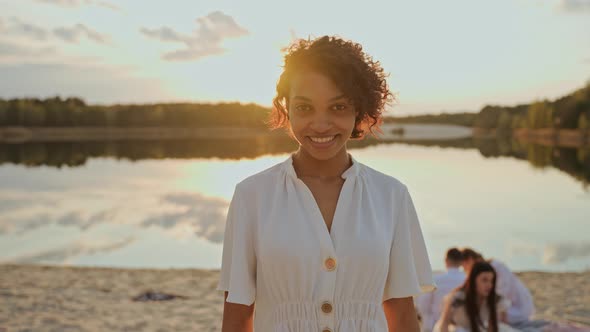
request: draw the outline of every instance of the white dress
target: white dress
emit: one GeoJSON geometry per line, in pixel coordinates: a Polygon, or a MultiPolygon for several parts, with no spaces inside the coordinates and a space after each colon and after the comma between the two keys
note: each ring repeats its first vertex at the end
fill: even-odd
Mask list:
{"type": "Polygon", "coordinates": [[[224,241],[221,274],[218,290],[229,291],[227,302],[249,305],[255,302],[254,328],[256,332],[311,332],[316,331],[361,332],[387,331],[387,324],[382,305],[383,301],[392,298],[407,297],[434,289],[432,272],[416,212],[406,186],[394,178],[376,171],[352,159],[353,165],[341,175],[345,180],[337,204],[330,233],[327,228],[317,204],[310,190],[297,176],[290,156],[287,160],[244,180],[237,185],[228,212],[224,241]]]}

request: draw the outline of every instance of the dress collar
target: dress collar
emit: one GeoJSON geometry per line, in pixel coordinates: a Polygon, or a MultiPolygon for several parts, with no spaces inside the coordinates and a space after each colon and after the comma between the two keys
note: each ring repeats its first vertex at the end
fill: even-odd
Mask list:
{"type": "MultiPolygon", "coordinates": [[[[341,174],[342,179],[352,178],[356,177],[359,173],[360,169],[360,165],[353,156],[349,154],[351,159],[352,165],[341,174]]],[[[293,166],[293,156],[289,154],[289,156],[283,163],[283,168],[286,172],[286,174],[294,179],[298,179],[298,178],[293,166]]]]}

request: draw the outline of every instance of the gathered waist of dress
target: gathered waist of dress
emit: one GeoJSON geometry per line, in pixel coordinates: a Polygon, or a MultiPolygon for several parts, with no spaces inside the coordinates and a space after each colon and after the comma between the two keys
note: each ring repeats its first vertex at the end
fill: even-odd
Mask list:
{"type": "Polygon", "coordinates": [[[377,320],[383,313],[382,302],[358,301],[348,301],[338,302],[318,301],[316,302],[284,302],[275,306],[271,316],[274,324],[279,324],[291,321],[306,321],[310,322],[322,320],[326,315],[332,315],[335,321],[348,320],[377,320]],[[327,303],[330,305],[330,312],[324,312],[321,307],[327,303]]]}

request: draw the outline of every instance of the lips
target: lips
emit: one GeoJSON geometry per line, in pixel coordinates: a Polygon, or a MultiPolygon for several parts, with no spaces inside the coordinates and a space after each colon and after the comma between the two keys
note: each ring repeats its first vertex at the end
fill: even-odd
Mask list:
{"type": "Polygon", "coordinates": [[[337,138],[340,134],[334,134],[336,135],[324,136],[307,136],[311,145],[315,148],[320,149],[326,149],[331,147],[337,142],[337,138]]]}
{"type": "Polygon", "coordinates": [[[336,135],[331,135],[333,136],[325,136],[319,137],[309,136],[310,140],[314,142],[315,143],[322,143],[320,144],[328,143],[335,139],[336,137],[336,135]]]}

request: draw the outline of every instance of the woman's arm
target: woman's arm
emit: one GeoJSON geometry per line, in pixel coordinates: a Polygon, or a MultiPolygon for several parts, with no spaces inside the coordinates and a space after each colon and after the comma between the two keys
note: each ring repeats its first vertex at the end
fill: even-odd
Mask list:
{"type": "Polygon", "coordinates": [[[439,328],[438,332],[448,332],[450,323],[451,321],[451,314],[452,310],[451,307],[452,301],[445,301],[445,304],[442,312],[438,322],[436,324],[439,328]]]}
{"type": "Polygon", "coordinates": [[[252,332],[253,328],[254,308],[255,304],[247,306],[245,305],[227,302],[228,292],[225,292],[224,309],[223,313],[222,326],[222,332],[252,332]]]}
{"type": "Polygon", "coordinates": [[[498,316],[499,316],[499,322],[502,322],[507,324],[508,323],[507,320],[507,315],[505,311],[501,311],[503,312],[500,312],[498,316]]]}
{"type": "Polygon", "coordinates": [[[389,332],[419,332],[419,325],[412,297],[407,297],[403,298],[393,298],[389,299],[383,303],[384,312],[387,319],[389,332]]]}

